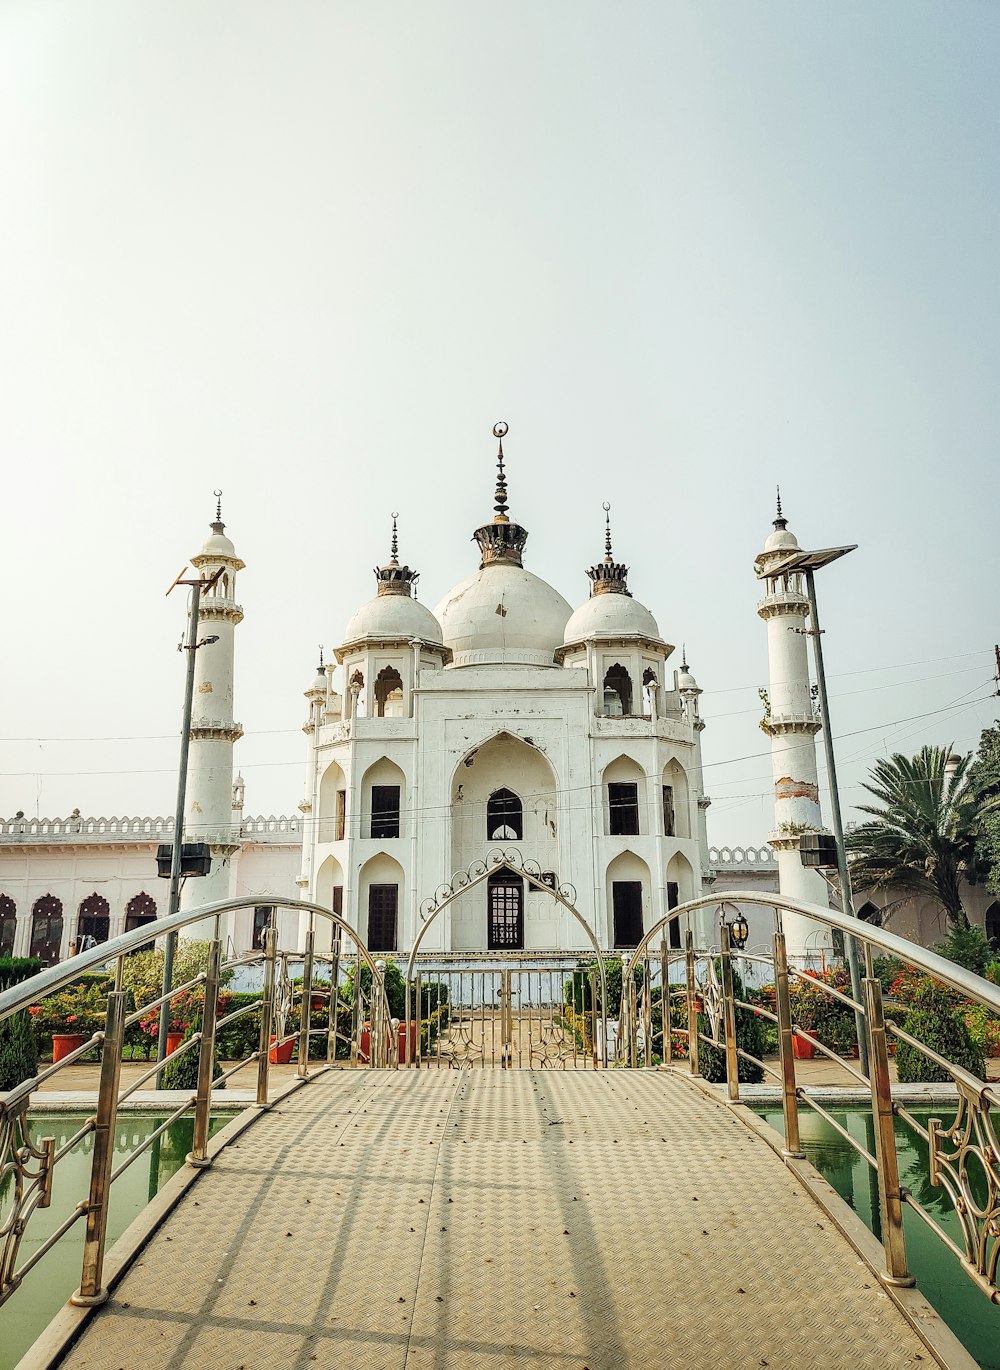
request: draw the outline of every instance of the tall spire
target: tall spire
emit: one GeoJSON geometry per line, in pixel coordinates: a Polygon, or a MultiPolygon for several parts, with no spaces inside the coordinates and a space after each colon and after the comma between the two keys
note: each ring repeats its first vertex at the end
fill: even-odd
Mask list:
{"type": "Polygon", "coordinates": [[[377,581],[377,595],[396,594],[411,596],[412,590],[420,574],[405,565],[401,566],[398,557],[398,513],[392,512],[391,559],[381,567],[374,570],[377,581]]]}
{"type": "Polygon", "coordinates": [[[222,490],[217,488],[214,492],[216,500],[216,512],[215,521],[210,525],[214,533],[221,535],[224,531],[225,526],[222,520],[221,509],[221,504],[222,490]]]}
{"type": "Polygon", "coordinates": [[[497,460],[498,472],[494,506],[496,517],[495,521],[507,521],[507,511],[508,507],[506,478],[504,469],[503,438],[508,431],[508,426],[505,422],[501,421],[494,425],[493,433],[498,439],[498,453],[497,460]]]}
{"type": "Polygon", "coordinates": [[[777,530],[784,530],[787,526],[787,520],[783,517],[780,490],[780,484],[776,488],[776,511],[777,515],[772,526],[777,530]]]}
{"type": "Polygon", "coordinates": [[[493,426],[493,435],[498,439],[497,474],[493,521],[475,530],[473,537],[480,547],[482,555],[480,569],[495,564],[522,565],[522,554],[528,535],[524,528],[510,520],[508,514],[507,483],[504,462],[503,439],[508,433],[507,422],[500,421],[493,426]]]}
{"type": "Polygon", "coordinates": [[[606,593],[619,593],[630,597],[627,582],[628,567],[621,563],[614,562],[610,518],[610,504],[604,501],[603,506],[605,514],[605,551],[603,562],[596,564],[587,570],[586,574],[592,581],[591,595],[606,593]]]}

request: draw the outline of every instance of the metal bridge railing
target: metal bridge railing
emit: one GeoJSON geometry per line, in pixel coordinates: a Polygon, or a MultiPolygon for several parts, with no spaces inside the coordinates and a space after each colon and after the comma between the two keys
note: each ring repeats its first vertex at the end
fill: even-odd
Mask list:
{"type": "Polygon", "coordinates": [[[109,1203],[114,1182],[178,1118],[193,1112],[193,1145],[186,1162],[194,1168],[207,1167],[212,1112],[219,1091],[230,1077],[256,1061],[256,1104],[266,1107],[271,1097],[270,1063],[284,1045],[298,1042],[297,1077],[308,1079],[311,1040],[325,1037],[325,1062],[347,1057],[352,1065],[395,1066],[396,1037],[385,991],[384,963],[376,961],[354,931],[337,914],[308,902],[258,895],[249,899],[227,900],[150,923],[48,969],[0,994],[0,1020],[27,1009],[74,982],[87,970],[107,971],[108,987],[104,1027],[58,1061],[0,1097],[0,1305],[14,1293],[26,1276],[79,1221],[86,1222],[80,1285],[70,1301],[81,1306],[99,1305],[108,1297],[103,1277],[109,1203]],[[120,1079],[125,1030],[153,1010],[194,988],[203,996],[200,1030],[189,1036],[167,1059],[176,1063],[188,1053],[197,1053],[196,1085],[192,1093],[124,1160],[114,1167],[114,1139],[119,1105],[162,1072],[164,1062],[155,1062],[124,1088],[120,1079]],[[127,956],[147,947],[152,938],[207,920],[213,929],[205,971],[137,1009],[122,984],[127,956]],[[36,1091],[96,1048],[101,1068],[95,1113],[57,1150],[52,1136],[33,1141],[28,1123],[28,1104],[36,1091]],[[278,951],[274,913],[261,950],[224,962],[220,929],[222,915],[262,903],[310,915],[303,946],[278,951]],[[65,1219],[24,1261],[18,1261],[22,1240],[34,1210],[50,1206],[54,1168],[79,1142],[93,1136],[89,1188],[65,1219]],[[215,1047],[219,1029],[248,1014],[259,1019],[256,1049],[215,1074],[215,1047]],[[260,966],[262,985],[254,1000],[224,1016],[217,1016],[223,972],[260,966]],[[328,1026],[312,1027],[313,1003],[327,998],[328,1026]],[[325,921],[330,927],[329,948],[316,949],[316,925],[325,921]],[[339,991],[349,974],[353,981],[349,1007],[341,1003],[339,991]],[[301,980],[290,975],[291,963],[302,966],[301,980]],[[299,1023],[288,1031],[297,1008],[299,1023]]]}
{"type": "Polygon", "coordinates": [[[671,1064],[682,1050],[692,1075],[698,1075],[706,1047],[722,1058],[728,1099],[740,1101],[740,1062],[753,1062],[781,1091],[785,1156],[802,1160],[799,1119],[803,1106],[819,1114],[877,1175],[886,1284],[913,1285],[907,1264],[902,1212],[909,1207],[961,1263],[961,1267],[989,1299],[1000,1304],[1000,1084],[980,1079],[908,1033],[886,1011],[881,984],[872,971],[872,951],[892,956],[994,1014],[1000,1014],[1000,987],[942,957],[888,931],[817,906],[753,892],[726,892],[726,904],[773,907],[776,925],[769,955],[740,953],[731,946],[728,926],[720,920],[718,947],[698,950],[688,929],[683,949],[667,948],[669,924],[684,926],[693,912],[721,903],[716,895],[688,902],[650,929],[624,967],[619,1061],[633,1065],[671,1064]],[[781,919],[784,909],[853,936],[864,946],[866,972],[860,1003],[849,992],[789,963],[781,919]],[[871,1095],[875,1152],[867,1150],[802,1084],[796,1041],[834,1061],[871,1095]],[[952,1080],[958,1098],[950,1121],[932,1117],[925,1128],[912,1111],[889,1070],[891,1042],[906,1043],[952,1080]],[[842,1055],[844,1042],[823,1041],[823,1031],[807,1032],[795,1020],[798,984],[862,1018],[871,1074],[842,1055]],[[956,1242],[912,1191],[900,1183],[895,1124],[898,1118],[928,1146],[928,1182],[946,1193],[958,1218],[963,1240],[956,1242]],[[777,1036],[777,1060],[756,1056],[738,1044],[737,1012],[750,1013],[773,1027],[777,1036]],[[757,981],[770,972],[774,988],[773,1008],[749,997],[736,997],[734,968],[753,967],[757,981]]]}

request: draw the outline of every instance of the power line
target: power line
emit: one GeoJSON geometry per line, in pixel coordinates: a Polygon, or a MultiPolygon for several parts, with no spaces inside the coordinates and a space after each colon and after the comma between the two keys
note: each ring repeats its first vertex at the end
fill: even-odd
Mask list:
{"type": "MultiPolygon", "coordinates": [[[[165,741],[177,742],[179,732],[165,734],[127,735],[93,735],[74,737],[50,736],[22,736],[0,737],[0,743],[65,744],[92,744],[110,742],[165,741]]],[[[979,651],[868,668],[847,672],[831,673],[829,678],[844,678],[890,670],[904,669],[911,666],[962,659],[972,656],[992,655],[991,651],[980,649],[979,651]]],[[[922,677],[867,687],[862,690],[842,692],[831,698],[844,698],[863,693],[903,687],[970,672],[977,668],[970,666],[950,672],[942,672],[922,677]]],[[[302,730],[302,726],[290,728],[246,730],[243,737],[285,736],[301,734],[302,730]]],[[[757,684],[702,691],[705,696],[760,688],[757,684]]],[[[746,709],[710,715],[708,721],[737,716],[756,712],[756,705],[746,709]]],[[[109,774],[114,772],[54,772],[46,774],[60,775],[81,774],[109,774]]],[[[771,682],[771,688],[787,682],[771,682]]],[[[283,763],[259,763],[264,764],[287,764],[283,763]]],[[[137,772],[119,772],[124,774],[137,772]]]]}

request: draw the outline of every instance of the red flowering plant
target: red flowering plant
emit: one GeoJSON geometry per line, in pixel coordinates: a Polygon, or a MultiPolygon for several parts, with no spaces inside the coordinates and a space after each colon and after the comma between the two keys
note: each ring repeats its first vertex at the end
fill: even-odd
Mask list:
{"type": "MultiPolygon", "coordinates": [[[[181,991],[170,1000],[169,1007],[168,1032],[184,1032],[194,1024],[200,1024],[204,1008],[204,987],[197,986],[192,989],[181,991]]],[[[159,1030],[160,1014],[160,1007],[154,1007],[145,1012],[139,1021],[143,1032],[152,1038],[156,1038],[159,1030]]]]}
{"type": "Polygon", "coordinates": [[[40,1036],[58,1034],[78,1035],[87,1038],[104,1027],[106,1018],[106,981],[85,981],[48,996],[28,1010],[40,1036]]]}

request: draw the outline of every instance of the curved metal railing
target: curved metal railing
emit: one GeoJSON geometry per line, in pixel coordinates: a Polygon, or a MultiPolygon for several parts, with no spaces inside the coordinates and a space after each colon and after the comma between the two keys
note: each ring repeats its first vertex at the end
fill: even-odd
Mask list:
{"type": "Polygon", "coordinates": [[[376,961],[356,932],[337,914],[319,904],[260,894],[247,898],[225,900],[151,922],[45,970],[0,994],[0,1020],[28,1009],[79,980],[88,970],[107,972],[105,1023],[63,1056],[0,1097],[0,1200],[8,1199],[0,1218],[0,1304],[13,1294],[29,1271],[82,1219],[86,1224],[80,1286],[70,1301],[83,1306],[99,1304],[108,1296],[103,1280],[109,1199],[113,1184],[130,1165],[185,1113],[194,1112],[193,1143],[187,1162],[196,1169],[207,1166],[213,1099],[231,1076],[257,1062],[256,1105],[270,1103],[270,1065],[298,1047],[297,1078],[308,1079],[311,1040],[326,1036],[325,1062],[348,1056],[352,1065],[395,1066],[398,1039],[386,992],[383,961],[376,961]],[[165,1069],[162,1061],[155,1062],[122,1088],[121,1069],[126,1030],[154,1011],[193,989],[202,997],[200,1029],[189,1033],[168,1059],[171,1064],[197,1052],[196,1086],[125,1160],[114,1167],[114,1135],[119,1105],[165,1069]],[[129,1005],[123,972],[129,955],[147,948],[152,939],[203,922],[211,928],[206,969],[142,1006],[129,1005]],[[35,1091],[96,1049],[101,1067],[96,1112],[57,1150],[52,1136],[33,1140],[28,1124],[28,1104],[35,1091]],[[76,1145],[93,1135],[89,1190],[51,1234],[19,1263],[19,1250],[32,1213],[50,1205],[54,1168],[76,1145]],[[273,910],[261,950],[223,961],[221,923],[223,915],[264,904],[273,910]],[[256,1048],[216,1074],[216,1043],[219,1030],[248,1015],[260,1015],[256,1048]],[[261,992],[249,1002],[219,1017],[220,993],[225,973],[258,965],[263,971],[261,992]],[[275,917],[281,908],[310,916],[302,947],[278,949],[275,917]],[[347,1025],[338,1025],[341,978],[355,970],[347,1025]],[[329,951],[316,949],[316,920],[326,920],[331,930],[329,951]],[[328,1025],[313,1028],[313,1002],[327,997],[328,1025]],[[329,981],[315,974],[322,962],[330,962],[329,981]],[[290,975],[290,963],[302,963],[301,981],[290,975]],[[286,1030],[297,1010],[298,1025],[286,1030]],[[363,967],[371,976],[366,989],[363,967]]]}
{"type": "Polygon", "coordinates": [[[691,1074],[701,1075],[700,1053],[705,1046],[722,1055],[728,1098],[740,1101],[740,1062],[752,1062],[781,1089],[785,1156],[802,1160],[798,1110],[804,1105],[819,1114],[877,1175],[886,1284],[913,1285],[907,1264],[902,1212],[909,1207],[958,1259],[965,1272],[992,1301],[1000,1304],[1000,1082],[983,1080],[912,1035],[886,1013],[880,980],[873,973],[872,950],[891,956],[995,1015],[1000,1015],[1000,986],[894,933],[816,905],[760,892],[726,891],[725,904],[771,907],[775,913],[772,956],[747,955],[732,948],[728,925],[720,919],[718,948],[696,949],[689,923],[683,949],[668,947],[668,928],[699,910],[722,904],[718,896],[706,896],[681,905],[649,929],[624,966],[619,1056],[628,1063],[654,1065],[658,1038],[660,1061],[673,1062],[675,1035],[685,1047],[691,1074]],[[851,996],[849,983],[839,987],[789,962],[781,920],[783,911],[799,915],[855,938],[863,947],[865,972],[860,1003],[851,996]],[[815,1051],[832,1060],[870,1094],[874,1128],[874,1153],[861,1144],[804,1087],[796,1067],[800,1056],[815,1051]],[[932,1117],[925,1128],[902,1096],[890,1068],[891,1046],[903,1042],[951,1079],[958,1102],[950,1123],[932,1117]],[[928,1183],[948,1194],[963,1238],[958,1244],[910,1189],[900,1183],[895,1127],[897,1117],[928,1146],[928,1183]],[[844,1054],[845,1041],[823,1041],[823,1031],[807,1031],[793,1020],[799,996],[795,987],[812,990],[862,1024],[868,1050],[869,1075],[844,1054]],[[739,1010],[755,1015],[777,1031],[777,1062],[751,1053],[739,1044],[736,1024],[739,1010]],[[752,968],[757,979],[771,970],[774,990],[773,1008],[735,991],[734,964],[739,959],[752,968]],[[679,999],[686,1022],[672,1025],[670,1008],[679,999]],[[681,982],[671,978],[671,968],[684,971],[681,982]]]}

